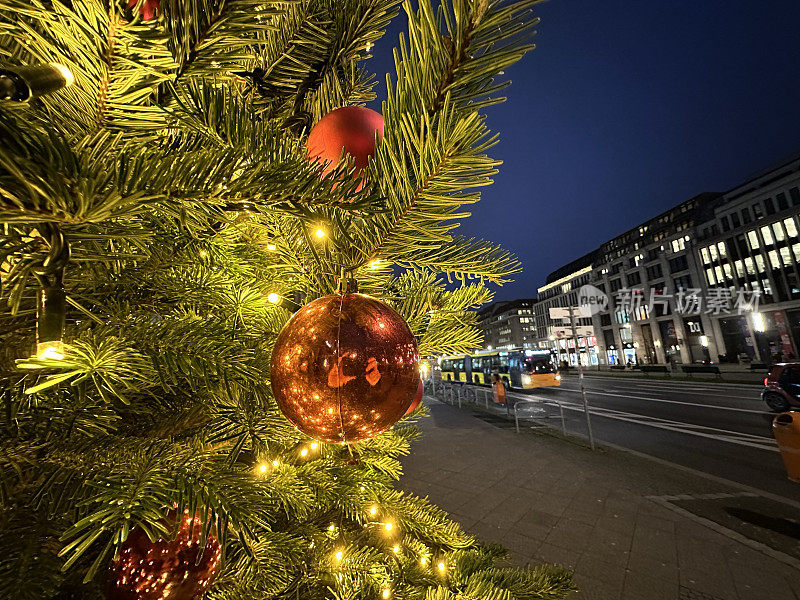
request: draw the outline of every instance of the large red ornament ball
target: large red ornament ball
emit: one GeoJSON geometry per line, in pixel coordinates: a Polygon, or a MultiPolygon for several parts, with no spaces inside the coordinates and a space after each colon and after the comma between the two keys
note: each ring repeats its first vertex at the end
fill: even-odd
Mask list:
{"type": "Polygon", "coordinates": [[[382,139],[384,134],[383,116],[373,110],[358,106],[346,106],[334,110],[320,119],[311,130],[307,142],[307,157],[313,162],[318,162],[322,167],[322,173],[327,174],[339,165],[343,150],[354,158],[357,177],[366,167],[370,156],[374,154],[376,142],[376,131],[378,139],[382,139]]]}
{"type": "Polygon", "coordinates": [[[403,416],[414,398],[419,379],[418,369],[419,359],[415,338],[401,316],[386,304],[372,297],[360,294],[337,294],[320,298],[301,308],[289,321],[280,333],[273,351],[271,363],[272,390],[279,406],[285,415],[299,430],[313,438],[332,443],[348,443],[368,439],[386,430],[403,416]]]}
{"type": "MultiPolygon", "coordinates": [[[[202,556],[197,563],[203,525],[198,517],[194,518],[186,511],[183,515],[175,540],[160,538],[152,543],[144,530],[138,527],[132,530],[123,545],[118,556],[111,564],[111,575],[107,596],[108,600],[200,600],[220,568],[220,547],[217,539],[209,535],[202,556]]],[[[164,524],[169,528],[174,528],[174,519],[164,524]]]]}
{"type": "Polygon", "coordinates": [[[406,415],[412,413],[420,404],[422,400],[424,393],[424,385],[422,379],[419,379],[418,387],[413,400],[411,404],[406,411],[406,415]]]}

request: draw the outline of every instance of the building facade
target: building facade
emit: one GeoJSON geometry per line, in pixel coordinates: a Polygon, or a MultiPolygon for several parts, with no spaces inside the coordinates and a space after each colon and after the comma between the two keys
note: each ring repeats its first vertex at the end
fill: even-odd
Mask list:
{"type": "Polygon", "coordinates": [[[483,347],[488,350],[536,347],[536,333],[534,317],[534,307],[537,303],[536,299],[519,299],[511,301],[492,303],[481,309],[478,314],[479,326],[483,333],[484,339],[483,347]]]}
{"type": "Polygon", "coordinates": [[[552,273],[539,291],[541,309],[537,308],[537,344],[554,349],[572,364],[581,359],[584,365],[649,364],[751,361],[769,363],[798,356],[800,344],[800,219],[800,156],[757,174],[726,193],[703,193],[604,243],[598,250],[552,273]],[[549,319],[547,307],[580,305],[576,289],[588,284],[608,298],[608,304],[580,322],[592,328],[579,331],[575,340],[562,321],[549,319]]]}

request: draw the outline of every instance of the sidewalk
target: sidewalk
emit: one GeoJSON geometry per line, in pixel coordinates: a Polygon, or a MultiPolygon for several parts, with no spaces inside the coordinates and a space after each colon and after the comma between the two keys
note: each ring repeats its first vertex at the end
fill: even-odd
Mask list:
{"type": "Polygon", "coordinates": [[[622,451],[603,449],[595,453],[575,444],[542,434],[528,432],[518,435],[511,429],[498,428],[462,410],[425,397],[431,416],[420,422],[424,437],[412,445],[412,454],[403,460],[405,474],[400,481],[402,489],[426,496],[448,512],[470,532],[487,541],[499,542],[509,549],[516,564],[558,563],[573,570],[580,592],[573,597],[582,600],[800,600],[800,571],[690,518],[649,497],[681,495],[683,500],[741,494],[741,490],[622,451]]]}

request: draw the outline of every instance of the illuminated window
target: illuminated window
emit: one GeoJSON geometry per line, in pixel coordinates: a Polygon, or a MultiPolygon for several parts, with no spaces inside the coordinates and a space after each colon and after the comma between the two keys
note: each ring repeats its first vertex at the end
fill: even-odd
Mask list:
{"type": "Polygon", "coordinates": [[[751,250],[755,250],[760,248],[760,244],[756,230],[754,230],[747,233],[749,243],[751,250]]]}
{"type": "Polygon", "coordinates": [[[785,240],[785,236],[781,222],[777,222],[772,225],[772,229],[774,233],[775,241],[781,241],[785,240]]]}
{"type": "Polygon", "coordinates": [[[784,220],[784,224],[789,237],[794,238],[798,237],[798,231],[794,219],[789,218],[784,220]]]}
{"type": "Polygon", "coordinates": [[[726,257],[727,255],[726,247],[724,242],[719,242],[717,245],[720,257],[726,257]]]}
{"type": "Polygon", "coordinates": [[[780,266],[780,262],[779,260],[777,251],[773,250],[772,249],[769,253],[769,258],[771,265],[773,269],[778,269],[780,266]]]}
{"type": "Polygon", "coordinates": [[[784,266],[792,266],[792,258],[790,249],[788,247],[784,247],[780,249],[781,258],[784,266]]]}
{"type": "Polygon", "coordinates": [[[709,253],[707,248],[702,248],[701,251],[701,256],[704,264],[710,264],[711,261],[709,253]]]}
{"type": "Polygon", "coordinates": [[[759,273],[763,273],[766,269],[765,265],[765,261],[762,255],[759,254],[754,257],[756,262],[757,268],[759,273]]]}
{"type": "Polygon", "coordinates": [[[761,229],[762,236],[766,245],[772,245],[774,242],[772,235],[771,230],[769,226],[762,226],[761,229]]]}

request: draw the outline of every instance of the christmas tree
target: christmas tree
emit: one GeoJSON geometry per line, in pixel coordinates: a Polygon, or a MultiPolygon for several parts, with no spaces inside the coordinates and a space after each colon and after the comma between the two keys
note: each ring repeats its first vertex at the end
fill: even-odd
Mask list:
{"type": "Polygon", "coordinates": [[[509,568],[499,548],[482,545],[426,500],[395,490],[400,456],[410,451],[416,413],[372,438],[348,444],[328,443],[302,433],[283,416],[271,387],[270,360],[279,334],[299,306],[358,283],[359,291],[384,301],[407,322],[421,355],[468,350],[479,342],[473,310],[492,296],[485,283],[502,283],[519,268],[516,259],[492,243],[453,235],[463,205],[475,202],[499,164],[485,153],[493,145],[482,110],[501,101],[498,75],[528,52],[534,0],[505,4],[484,0],[444,0],[440,6],[405,4],[409,32],[400,38],[383,108],[383,136],[369,130],[369,162],[345,155],[335,164],[309,159],[308,133],[332,110],[373,100],[374,78],[364,69],[370,50],[401,8],[392,0],[0,0],[0,248],[2,364],[3,371],[0,460],[0,598],[80,598],[339,599],[564,598],[571,586],[569,576],[557,567],[509,568]]]}

